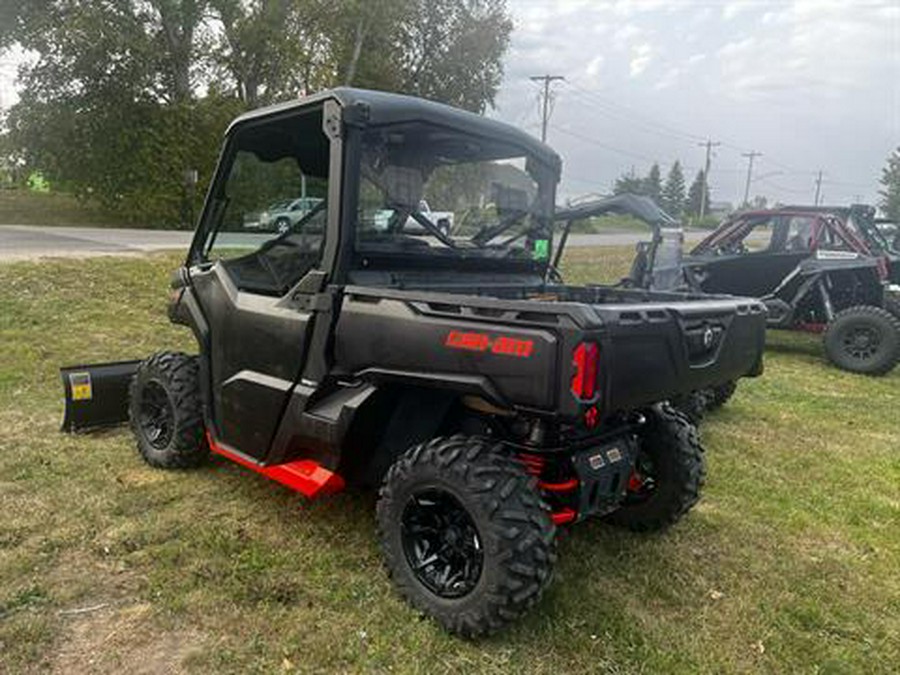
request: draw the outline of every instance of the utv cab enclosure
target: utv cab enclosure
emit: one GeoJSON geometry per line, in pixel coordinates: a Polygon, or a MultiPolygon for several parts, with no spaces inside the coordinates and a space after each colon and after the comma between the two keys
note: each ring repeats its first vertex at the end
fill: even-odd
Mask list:
{"type": "Polygon", "coordinates": [[[210,450],[310,496],[341,490],[347,483],[380,489],[376,518],[386,566],[397,588],[411,603],[452,631],[472,636],[492,632],[533,605],[552,576],[556,526],[596,515],[637,530],[660,529],[676,521],[697,501],[705,468],[695,429],[664,401],[709,384],[761,372],[765,309],[759,301],[724,298],[694,300],[676,294],[549,283],[554,198],[561,162],[552,149],[513,127],[450,107],[405,96],[349,89],[339,89],[243,115],[231,125],[186,264],[173,276],[168,315],[195,333],[199,356],[163,352],[141,362],[130,387],[130,417],[141,455],[155,467],[187,467],[203,461],[210,450]],[[247,232],[244,215],[299,195],[320,202],[281,234],[247,232]],[[419,210],[424,199],[434,211],[454,214],[452,235],[419,210]]]}

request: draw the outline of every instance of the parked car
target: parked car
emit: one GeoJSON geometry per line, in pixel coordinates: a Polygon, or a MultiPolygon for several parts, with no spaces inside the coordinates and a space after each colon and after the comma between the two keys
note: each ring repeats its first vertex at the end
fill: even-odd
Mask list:
{"type": "MultiPolygon", "coordinates": [[[[276,232],[280,234],[287,232],[293,226],[323,202],[321,198],[307,197],[301,198],[282,200],[272,204],[258,215],[257,224],[258,229],[276,232]]],[[[245,227],[250,228],[245,219],[245,227]]]]}
{"type": "MultiPolygon", "coordinates": [[[[449,211],[432,211],[427,200],[419,200],[418,207],[405,219],[402,231],[411,234],[427,233],[426,227],[419,221],[418,217],[423,218],[445,236],[449,236],[453,229],[454,221],[454,213],[449,211]]],[[[374,226],[376,230],[385,231],[390,227],[391,221],[397,211],[393,209],[382,209],[374,213],[374,226]]]]}

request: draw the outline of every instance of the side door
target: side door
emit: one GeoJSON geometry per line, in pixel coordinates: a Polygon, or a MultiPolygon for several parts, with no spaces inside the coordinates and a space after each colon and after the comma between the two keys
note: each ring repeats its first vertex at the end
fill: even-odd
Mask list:
{"type": "Polygon", "coordinates": [[[213,422],[217,441],[256,460],[264,462],[293,387],[301,376],[315,319],[314,298],[323,281],[322,262],[328,214],[329,142],[322,131],[321,114],[308,113],[260,121],[232,131],[208,198],[203,222],[192,252],[192,265],[189,270],[193,293],[208,326],[207,359],[213,422]],[[297,198],[302,194],[317,198],[316,207],[292,223],[286,231],[266,233],[244,227],[273,203],[297,198]]]}
{"type": "Polygon", "coordinates": [[[776,288],[786,275],[791,272],[807,253],[784,250],[785,223],[778,217],[757,221],[741,239],[732,241],[714,258],[705,258],[703,266],[704,278],[700,285],[705,292],[729,294],[759,298],[766,295],[776,288]]]}

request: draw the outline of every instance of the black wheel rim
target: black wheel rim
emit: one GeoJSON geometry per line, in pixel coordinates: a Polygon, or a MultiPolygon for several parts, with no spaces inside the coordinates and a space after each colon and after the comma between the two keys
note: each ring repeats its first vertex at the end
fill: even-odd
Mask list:
{"type": "Polygon", "coordinates": [[[480,536],[470,515],[454,496],[443,490],[433,488],[414,493],[409,499],[404,509],[401,520],[401,541],[406,559],[417,580],[431,592],[443,598],[460,598],[471,592],[477,584],[482,572],[484,558],[483,547],[480,536]]]}
{"type": "Polygon", "coordinates": [[[167,447],[171,441],[174,430],[174,410],[165,389],[158,382],[152,381],[145,385],[141,393],[139,416],[140,427],[144,436],[153,447],[159,449],[167,447]]]}
{"type": "Polygon", "coordinates": [[[849,328],[843,335],[842,343],[845,353],[856,359],[863,360],[867,360],[872,358],[877,354],[881,344],[881,332],[872,326],[865,326],[861,325],[849,328]]]}

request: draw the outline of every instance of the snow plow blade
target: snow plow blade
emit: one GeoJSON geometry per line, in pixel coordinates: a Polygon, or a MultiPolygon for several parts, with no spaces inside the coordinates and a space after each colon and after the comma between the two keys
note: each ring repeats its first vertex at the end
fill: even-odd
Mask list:
{"type": "Polygon", "coordinates": [[[98,364],[64,367],[60,369],[65,395],[65,412],[61,430],[65,432],[79,432],[122,424],[128,421],[128,391],[131,380],[141,361],[137,360],[98,364]]]}

